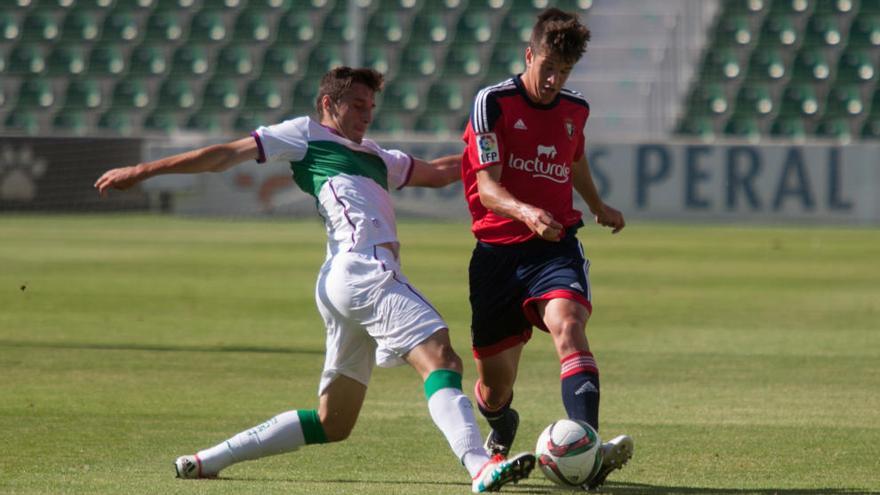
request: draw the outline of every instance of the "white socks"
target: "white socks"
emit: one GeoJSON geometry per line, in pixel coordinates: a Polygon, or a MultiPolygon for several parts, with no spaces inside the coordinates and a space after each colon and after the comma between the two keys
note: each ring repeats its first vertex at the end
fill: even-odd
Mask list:
{"type": "Polygon", "coordinates": [[[472,477],[476,476],[488,460],[489,456],[484,449],[480,431],[476,421],[471,402],[460,389],[450,388],[442,388],[434,392],[428,400],[428,406],[432,419],[444,435],[453,451],[465,466],[472,477]]]}

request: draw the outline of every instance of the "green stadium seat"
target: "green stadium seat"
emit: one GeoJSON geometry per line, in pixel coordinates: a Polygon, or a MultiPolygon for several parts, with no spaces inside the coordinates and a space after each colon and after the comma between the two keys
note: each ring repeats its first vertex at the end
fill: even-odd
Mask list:
{"type": "Polygon", "coordinates": [[[93,48],[90,55],[88,65],[88,72],[94,75],[117,76],[123,73],[126,68],[125,59],[121,48],[115,43],[108,43],[99,45],[93,48]]]}
{"type": "Polygon", "coordinates": [[[524,45],[520,44],[507,44],[503,45],[496,45],[490,59],[487,78],[499,81],[512,75],[521,73],[525,71],[525,62],[524,45]]]}
{"type": "Polygon", "coordinates": [[[707,116],[688,116],[681,121],[677,128],[677,133],[690,136],[698,137],[704,140],[711,140],[715,138],[715,132],[713,123],[713,119],[707,116]]]}
{"type": "Polygon", "coordinates": [[[233,110],[240,108],[242,104],[242,97],[240,96],[239,87],[235,79],[228,77],[220,77],[209,80],[204,89],[202,106],[217,112],[233,110]]]}
{"type": "Polygon", "coordinates": [[[261,78],[277,76],[282,77],[298,76],[302,70],[296,49],[285,43],[270,46],[264,53],[262,65],[261,78]]]}
{"type": "Polygon", "coordinates": [[[798,44],[800,37],[800,33],[792,17],[787,15],[768,15],[763,24],[761,30],[761,37],[760,42],[762,46],[775,47],[794,48],[798,44]]]}
{"type": "Polygon", "coordinates": [[[436,58],[434,50],[430,47],[425,45],[410,43],[404,49],[401,58],[399,73],[411,77],[429,77],[435,75],[438,69],[438,62],[436,58]]]}
{"type": "Polygon", "coordinates": [[[822,118],[816,127],[815,133],[819,136],[833,138],[841,140],[849,141],[852,137],[851,120],[844,117],[831,117],[822,118]]]}
{"type": "Polygon", "coordinates": [[[46,61],[44,49],[40,45],[36,44],[23,43],[15,46],[12,50],[9,55],[8,67],[6,71],[11,74],[39,74],[45,72],[46,68],[46,61]]]}
{"type": "Polygon", "coordinates": [[[727,114],[730,109],[731,105],[727,98],[724,85],[720,83],[707,83],[697,87],[692,94],[690,105],[691,112],[700,115],[713,115],[718,116],[727,114]]]}
{"type": "Polygon", "coordinates": [[[161,76],[167,73],[169,68],[168,51],[162,47],[149,43],[145,43],[133,49],[130,55],[131,65],[129,73],[132,74],[154,76],[161,76]]]}
{"type": "Polygon", "coordinates": [[[76,44],[57,44],[48,57],[48,74],[53,75],[74,76],[85,73],[86,68],[86,51],[83,46],[76,44]]]}
{"type": "Polygon", "coordinates": [[[414,131],[432,134],[439,138],[450,138],[459,136],[463,131],[451,125],[446,115],[440,115],[435,113],[429,109],[428,111],[419,116],[414,125],[414,131]]]}
{"type": "Polygon", "coordinates": [[[397,50],[393,47],[387,45],[377,44],[367,46],[364,52],[363,66],[368,67],[388,76],[391,72],[393,58],[397,55],[397,50]]]}
{"type": "Polygon", "coordinates": [[[90,131],[90,127],[88,113],[82,110],[71,110],[65,109],[60,111],[54,116],[52,126],[55,131],[65,134],[70,134],[80,136],[86,135],[90,131]]]}
{"type": "MultiPolygon", "coordinates": [[[[271,15],[275,15],[290,10],[293,4],[293,0],[249,0],[246,8],[248,11],[269,13],[271,15]]],[[[296,8],[300,8],[298,4],[296,8]]]]}
{"type": "Polygon", "coordinates": [[[724,129],[724,134],[752,140],[759,138],[761,134],[760,126],[758,118],[752,115],[747,115],[735,114],[726,122],[724,129]]]}
{"type": "Polygon", "coordinates": [[[469,0],[467,3],[467,7],[463,15],[467,15],[477,13],[490,13],[494,14],[503,13],[513,2],[510,0],[469,0]]]}
{"type": "MultiPolygon", "coordinates": [[[[553,2],[555,6],[565,11],[576,11],[582,13],[591,9],[593,5],[593,0],[560,0],[553,2]]],[[[545,6],[540,8],[550,7],[549,2],[542,2],[540,3],[545,6]]]]}
{"type": "Polygon", "coordinates": [[[811,17],[808,22],[804,42],[806,45],[815,46],[836,47],[845,44],[844,36],[845,32],[841,28],[842,19],[832,14],[828,14],[820,15],[818,14],[811,17]]]}
{"type": "Polygon", "coordinates": [[[254,111],[276,111],[281,109],[284,102],[281,88],[278,83],[270,79],[256,79],[248,84],[245,94],[244,108],[254,111]]]}
{"type": "Polygon", "coordinates": [[[242,132],[248,132],[253,131],[262,126],[272,125],[276,122],[271,113],[248,110],[238,113],[233,122],[233,129],[242,132]]]}
{"type": "Polygon", "coordinates": [[[29,135],[36,135],[40,133],[41,127],[38,111],[30,109],[16,108],[7,115],[4,123],[7,132],[14,131],[29,135]]]}
{"type": "Polygon", "coordinates": [[[380,106],[380,110],[415,112],[420,111],[424,105],[421,94],[420,87],[416,80],[407,80],[395,79],[386,85],[382,93],[382,103],[380,106]]]}
{"type": "Polygon", "coordinates": [[[880,0],[860,0],[861,6],[860,4],[859,14],[860,16],[869,15],[880,14],[880,0]]]}
{"type": "Polygon", "coordinates": [[[156,10],[184,10],[191,9],[196,4],[196,0],[157,0],[156,10]]]}
{"type": "Polygon", "coordinates": [[[749,64],[748,75],[750,79],[763,81],[770,80],[780,81],[787,75],[787,67],[784,58],[780,49],[771,47],[764,47],[760,46],[753,51],[749,64]]]}
{"type": "Polygon", "coordinates": [[[161,86],[159,92],[159,100],[158,104],[159,108],[185,111],[196,108],[198,102],[197,98],[198,92],[194,82],[185,79],[169,78],[164,81],[161,86]]]}
{"type": "Polygon", "coordinates": [[[224,115],[218,112],[207,110],[195,113],[187,119],[184,128],[210,134],[220,134],[225,132],[224,120],[224,115]]]}
{"type": "Polygon", "coordinates": [[[146,38],[154,42],[158,42],[175,43],[183,39],[184,27],[181,17],[177,12],[169,10],[161,10],[154,13],[147,19],[146,38]]]}
{"type": "Polygon", "coordinates": [[[731,15],[722,17],[716,30],[715,39],[716,46],[737,46],[744,47],[752,45],[756,41],[756,36],[753,32],[747,15],[731,15]]]}
{"type": "Polygon", "coordinates": [[[770,130],[770,135],[783,138],[802,140],[806,137],[807,131],[804,119],[796,116],[779,116],[772,124],[770,130]]]}
{"type": "Polygon", "coordinates": [[[312,17],[308,12],[294,9],[281,18],[277,31],[277,42],[308,43],[312,42],[316,40],[317,34],[312,17]]]}
{"type": "Polygon", "coordinates": [[[135,113],[127,110],[122,110],[110,109],[101,114],[98,120],[97,127],[104,133],[126,136],[134,135],[140,120],[135,113]]]}
{"type": "Polygon", "coordinates": [[[246,10],[238,15],[235,22],[235,26],[233,35],[233,39],[239,42],[260,43],[264,43],[270,40],[272,33],[272,25],[270,19],[270,13],[246,10]]]}
{"type": "Polygon", "coordinates": [[[820,103],[813,85],[806,83],[793,83],[784,89],[781,105],[780,115],[812,118],[821,114],[821,110],[820,103]]]}
{"type": "Polygon", "coordinates": [[[734,15],[737,14],[746,14],[752,16],[764,13],[768,11],[770,4],[773,0],[727,0],[724,4],[726,14],[734,15]]]}
{"type": "Polygon", "coordinates": [[[504,19],[502,26],[497,32],[498,44],[516,44],[522,47],[530,40],[531,31],[536,19],[535,12],[514,7],[507,15],[504,19]]]}
{"type": "Polygon", "coordinates": [[[410,13],[418,11],[422,6],[424,0],[378,0],[377,5],[379,11],[386,11],[395,10],[401,12],[410,13]]]}
{"type": "Polygon", "coordinates": [[[144,128],[149,131],[160,132],[170,134],[179,130],[181,126],[180,120],[181,120],[179,112],[159,109],[148,115],[144,121],[144,128]]]}
{"type": "Polygon", "coordinates": [[[117,42],[118,43],[129,43],[134,41],[140,36],[140,27],[138,21],[138,17],[129,11],[123,11],[113,10],[104,19],[101,41],[105,43],[117,42]]]}
{"type": "Polygon", "coordinates": [[[402,112],[395,112],[384,108],[382,111],[375,115],[371,130],[375,132],[394,134],[398,135],[408,131],[409,127],[407,124],[405,116],[402,112]]]}
{"type": "Polygon", "coordinates": [[[845,50],[841,55],[838,62],[837,71],[837,82],[866,84],[877,80],[878,68],[875,63],[871,54],[871,50],[859,47],[845,50]]]}
{"type": "Polygon", "coordinates": [[[865,139],[880,140],[880,114],[876,114],[878,115],[873,115],[866,119],[863,125],[860,135],[865,139]]]}
{"type": "Polygon", "coordinates": [[[454,77],[477,77],[483,72],[483,66],[479,51],[473,44],[467,43],[462,44],[458,43],[454,43],[448,52],[443,67],[443,75],[454,77]]]}
{"type": "Polygon", "coordinates": [[[439,112],[446,113],[450,112],[455,113],[466,111],[469,103],[466,98],[462,90],[461,85],[455,82],[442,81],[438,81],[431,86],[428,92],[427,99],[427,104],[430,111],[429,113],[434,111],[439,112]]]}
{"type": "Polygon", "coordinates": [[[107,10],[111,9],[114,5],[114,0],[77,0],[76,5],[76,9],[99,10],[107,10]]]}
{"type": "Polygon", "coordinates": [[[809,14],[815,6],[816,0],[773,0],[771,3],[771,7],[768,15],[780,14],[801,16],[809,14]]]}
{"type": "MultiPolygon", "coordinates": [[[[47,9],[64,10],[69,9],[75,6],[77,0],[37,0],[32,3],[33,7],[43,9],[43,8],[47,9]]],[[[19,4],[21,1],[19,0],[19,4]]]]}
{"type": "Polygon", "coordinates": [[[379,10],[373,15],[369,19],[366,30],[366,41],[370,44],[389,44],[396,45],[401,43],[408,35],[408,31],[407,14],[391,10],[379,10]]]}
{"type": "Polygon", "coordinates": [[[190,25],[190,29],[188,39],[188,43],[219,43],[227,40],[230,34],[225,23],[225,18],[220,10],[199,10],[192,19],[190,25]]]}
{"type": "Polygon", "coordinates": [[[849,47],[875,48],[880,48],[880,13],[875,14],[861,14],[854,19],[849,32],[849,47]]]}
{"type": "Polygon", "coordinates": [[[22,30],[19,21],[17,17],[7,12],[0,12],[0,41],[4,42],[15,41],[21,36],[22,30]]]}
{"type": "Polygon", "coordinates": [[[56,13],[41,9],[27,14],[22,25],[22,38],[27,40],[53,42],[60,38],[61,28],[58,14],[56,13]]]}
{"type": "Polygon", "coordinates": [[[219,74],[231,74],[242,77],[255,73],[254,61],[250,50],[245,46],[241,44],[229,44],[221,49],[218,54],[215,72],[219,74]]]}
{"type": "Polygon", "coordinates": [[[172,73],[190,77],[201,77],[207,75],[210,65],[208,51],[205,46],[199,45],[191,45],[188,44],[179,46],[175,51],[172,60],[172,73]]]}
{"type": "Polygon", "coordinates": [[[115,9],[124,9],[134,11],[143,9],[143,10],[155,8],[156,4],[156,0],[116,0],[115,9]]]}
{"type": "Polygon", "coordinates": [[[862,98],[859,86],[854,84],[848,84],[846,85],[836,85],[828,92],[825,115],[827,117],[833,117],[842,116],[852,118],[858,117],[864,113],[866,109],[866,105],[862,98]]]}
{"type": "Polygon", "coordinates": [[[428,45],[436,45],[445,44],[451,41],[452,35],[443,15],[435,12],[431,12],[425,13],[424,11],[414,18],[412,33],[409,44],[428,45]]]}
{"type": "Polygon", "coordinates": [[[242,7],[247,4],[247,0],[202,0],[202,8],[209,9],[237,9],[242,7]]]}
{"type": "Polygon", "coordinates": [[[476,43],[480,44],[489,42],[492,38],[493,32],[492,28],[491,15],[489,12],[472,11],[468,10],[462,15],[457,24],[455,42],[459,44],[468,43],[476,43]]]}
{"type": "Polygon", "coordinates": [[[794,78],[800,81],[822,82],[829,81],[832,75],[832,68],[825,51],[820,48],[807,48],[800,51],[794,59],[792,73],[794,78]]]}
{"type": "Polygon", "coordinates": [[[702,77],[710,81],[731,81],[736,80],[743,76],[744,68],[737,55],[737,52],[730,48],[725,47],[707,51],[702,63],[702,77]]]}
{"type": "Polygon", "coordinates": [[[55,104],[56,98],[51,81],[45,78],[28,78],[21,82],[18,92],[17,106],[21,108],[49,108],[55,104]]]}
{"type": "Polygon", "coordinates": [[[309,77],[313,77],[318,79],[324,75],[327,71],[336,67],[344,65],[343,45],[322,45],[318,48],[314,49],[310,54],[308,58],[307,73],[309,77]]]}
{"type": "Polygon", "coordinates": [[[316,100],[318,91],[319,79],[315,78],[309,78],[300,81],[294,87],[292,91],[292,103],[290,107],[294,115],[315,114],[317,105],[316,100]]]}
{"type": "Polygon", "coordinates": [[[750,115],[755,115],[763,117],[771,114],[775,109],[775,105],[769,85],[765,83],[755,83],[751,84],[744,84],[740,89],[736,98],[735,111],[737,114],[750,115]]]}
{"type": "Polygon", "coordinates": [[[142,110],[147,108],[153,103],[150,91],[150,85],[144,78],[138,77],[129,77],[116,83],[113,92],[113,97],[112,106],[116,108],[135,110],[142,110]]]}
{"type": "Polygon", "coordinates": [[[96,109],[100,107],[104,104],[104,98],[101,86],[97,80],[89,78],[79,78],[71,81],[67,86],[64,105],[67,109],[90,110],[96,109]]]}
{"type": "Polygon", "coordinates": [[[858,0],[818,0],[817,4],[814,11],[816,13],[842,15],[857,12],[858,0]]]}
{"type": "Polygon", "coordinates": [[[340,45],[349,44],[355,41],[356,29],[354,22],[348,15],[347,10],[347,2],[339,2],[325,17],[321,30],[321,38],[320,40],[322,44],[340,45]]]}
{"type": "Polygon", "coordinates": [[[97,40],[100,34],[100,22],[99,17],[95,12],[91,11],[75,10],[66,16],[63,23],[62,32],[62,39],[66,41],[79,42],[92,42],[97,40]]]}

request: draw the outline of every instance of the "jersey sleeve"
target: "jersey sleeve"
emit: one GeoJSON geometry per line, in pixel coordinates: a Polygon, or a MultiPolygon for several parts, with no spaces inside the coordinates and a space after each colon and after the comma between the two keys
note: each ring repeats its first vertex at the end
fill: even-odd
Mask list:
{"type": "Polygon", "coordinates": [[[308,149],[308,127],[306,119],[294,119],[270,126],[262,126],[251,133],[257,143],[259,154],[257,162],[262,163],[273,161],[299,161],[305,156],[308,149]]]}
{"type": "Polygon", "coordinates": [[[386,165],[388,180],[388,184],[390,188],[401,189],[409,182],[414,166],[414,159],[408,154],[399,150],[387,150],[379,148],[379,153],[386,165]]]}
{"type": "Polygon", "coordinates": [[[475,171],[484,169],[490,166],[499,164],[503,155],[503,131],[498,124],[501,120],[501,107],[495,94],[489,88],[485,88],[476,95],[470,121],[470,127],[473,133],[466,141],[468,149],[464,152],[471,156],[471,162],[475,171]]]}

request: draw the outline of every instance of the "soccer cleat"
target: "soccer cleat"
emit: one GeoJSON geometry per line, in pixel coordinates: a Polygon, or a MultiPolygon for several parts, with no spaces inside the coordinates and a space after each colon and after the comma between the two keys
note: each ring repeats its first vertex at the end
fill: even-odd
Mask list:
{"type": "Polygon", "coordinates": [[[504,421],[508,423],[507,428],[510,433],[509,438],[502,438],[500,434],[494,429],[491,430],[486,439],[484,447],[490,454],[499,454],[506,458],[511,448],[517,432],[519,421],[519,415],[515,409],[509,408],[504,421]]]}
{"type": "Polygon", "coordinates": [[[584,485],[584,489],[591,490],[595,489],[603,484],[610,473],[615,470],[620,469],[632,458],[634,449],[634,443],[632,438],[627,435],[620,435],[607,442],[603,443],[601,447],[602,458],[602,462],[601,466],[594,476],[584,485]]]}
{"type": "Polygon", "coordinates": [[[177,478],[188,479],[211,478],[215,478],[217,474],[210,475],[203,472],[201,462],[197,455],[186,455],[177,458],[174,464],[177,478]]]}
{"type": "Polygon", "coordinates": [[[478,474],[473,478],[472,487],[473,493],[481,493],[498,491],[503,486],[511,482],[515,483],[522,479],[527,478],[535,466],[535,456],[530,453],[520,453],[510,458],[506,458],[498,454],[494,455],[482,468],[478,474]]]}

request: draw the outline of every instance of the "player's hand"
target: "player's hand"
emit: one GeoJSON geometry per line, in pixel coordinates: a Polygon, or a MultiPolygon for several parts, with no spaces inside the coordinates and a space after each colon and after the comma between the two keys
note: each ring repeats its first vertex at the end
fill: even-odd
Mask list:
{"type": "Polygon", "coordinates": [[[109,188],[124,190],[131,187],[142,180],[141,175],[137,166],[129,166],[112,169],[106,172],[95,182],[94,186],[98,191],[101,196],[106,196],[109,188]]]}
{"type": "Polygon", "coordinates": [[[618,210],[606,204],[604,204],[601,210],[597,212],[594,212],[596,223],[606,227],[612,228],[612,234],[615,234],[621,231],[625,226],[625,221],[622,213],[618,210]]]}
{"type": "Polygon", "coordinates": [[[563,226],[553,218],[552,214],[542,209],[534,207],[529,207],[524,214],[524,220],[527,226],[536,234],[545,240],[557,242],[560,240],[563,232],[563,226]]]}

